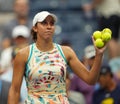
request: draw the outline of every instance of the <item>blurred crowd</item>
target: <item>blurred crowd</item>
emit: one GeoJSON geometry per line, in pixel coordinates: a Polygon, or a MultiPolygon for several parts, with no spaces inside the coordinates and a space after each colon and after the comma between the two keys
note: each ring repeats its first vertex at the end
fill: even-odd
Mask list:
{"type": "MultiPolygon", "coordinates": [[[[68,96],[70,103],[71,104],[119,104],[120,102],[120,85],[120,46],[119,42],[120,28],[120,0],[89,0],[89,2],[84,3],[80,6],[85,14],[89,17],[91,14],[91,12],[95,11],[97,18],[98,28],[96,29],[101,30],[107,27],[111,29],[112,31],[112,38],[109,43],[108,48],[105,54],[105,58],[103,58],[103,61],[99,78],[98,79],[98,83],[95,84],[97,85],[92,86],[88,85],[85,83],[80,79],[68,68],[68,72],[66,77],[67,91],[68,96]],[[106,56],[108,57],[106,60],[106,56]]],[[[30,9],[29,0],[14,0],[13,5],[13,9],[14,18],[8,21],[2,26],[2,30],[0,36],[1,45],[0,46],[0,104],[7,104],[7,100],[8,92],[12,79],[14,59],[16,54],[19,50],[32,43],[31,31],[32,23],[31,17],[29,17],[29,13],[30,9]]],[[[84,53],[80,59],[82,62],[88,69],[89,70],[93,63],[95,55],[95,50],[93,45],[89,43],[83,49],[84,53]]],[[[25,79],[23,79],[21,90],[20,104],[23,104],[25,100],[27,95],[27,91],[25,79]]],[[[68,40],[62,40],[60,44],[72,46],[72,42],[68,40]]],[[[19,67],[18,70],[20,70],[19,67]]],[[[88,40],[83,40],[86,41],[88,40]]]]}

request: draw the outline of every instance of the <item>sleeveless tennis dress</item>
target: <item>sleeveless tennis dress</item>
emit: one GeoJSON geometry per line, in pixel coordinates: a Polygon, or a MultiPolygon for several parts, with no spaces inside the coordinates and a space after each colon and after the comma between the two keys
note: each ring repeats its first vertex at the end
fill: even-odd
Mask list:
{"type": "Polygon", "coordinates": [[[50,51],[46,52],[43,52],[41,51],[37,48],[35,43],[34,43],[30,45],[30,52],[27,64],[26,65],[25,77],[28,90],[28,96],[25,102],[25,104],[69,104],[68,99],[66,93],[66,82],[65,84],[66,78],[66,70],[67,64],[66,59],[64,55],[60,45],[54,43],[54,49],[50,51]]]}

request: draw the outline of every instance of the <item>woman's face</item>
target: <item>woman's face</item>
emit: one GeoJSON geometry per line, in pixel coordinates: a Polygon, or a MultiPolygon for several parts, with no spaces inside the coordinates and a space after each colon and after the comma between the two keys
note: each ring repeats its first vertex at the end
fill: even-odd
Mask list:
{"type": "Polygon", "coordinates": [[[38,22],[37,25],[33,28],[36,33],[37,31],[37,38],[47,39],[51,39],[54,33],[55,29],[55,22],[52,16],[48,16],[43,22],[38,22]]]}

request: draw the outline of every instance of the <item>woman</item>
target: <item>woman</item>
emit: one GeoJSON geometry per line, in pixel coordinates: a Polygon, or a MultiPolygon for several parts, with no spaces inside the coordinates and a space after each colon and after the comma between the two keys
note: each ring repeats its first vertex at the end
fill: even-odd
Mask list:
{"type": "MultiPolygon", "coordinates": [[[[66,82],[65,84],[66,78],[66,71],[67,63],[71,68],[82,80],[91,85],[96,83],[98,75],[99,75],[100,67],[102,59],[103,53],[105,50],[106,46],[100,49],[96,48],[96,54],[94,63],[90,71],[88,71],[84,65],[80,62],[75,53],[70,47],[66,46],[62,46],[53,42],[53,40],[52,40],[55,29],[56,16],[46,11],[39,12],[41,13],[36,14],[33,20],[33,25],[32,32],[33,38],[36,42],[27,47],[19,51],[15,58],[14,67],[13,78],[9,93],[8,102],[8,104],[18,104],[20,94],[20,90],[23,77],[25,75],[28,91],[28,96],[24,104],[69,104],[69,103],[66,92],[66,82]]],[[[93,41],[94,43],[94,38],[93,41]]]]}

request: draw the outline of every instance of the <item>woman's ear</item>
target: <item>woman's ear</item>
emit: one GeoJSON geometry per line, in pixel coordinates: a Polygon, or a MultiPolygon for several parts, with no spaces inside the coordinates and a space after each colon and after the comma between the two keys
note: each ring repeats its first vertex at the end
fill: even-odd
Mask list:
{"type": "Polygon", "coordinates": [[[37,30],[36,26],[33,26],[34,33],[35,32],[37,32],[37,30]]]}

